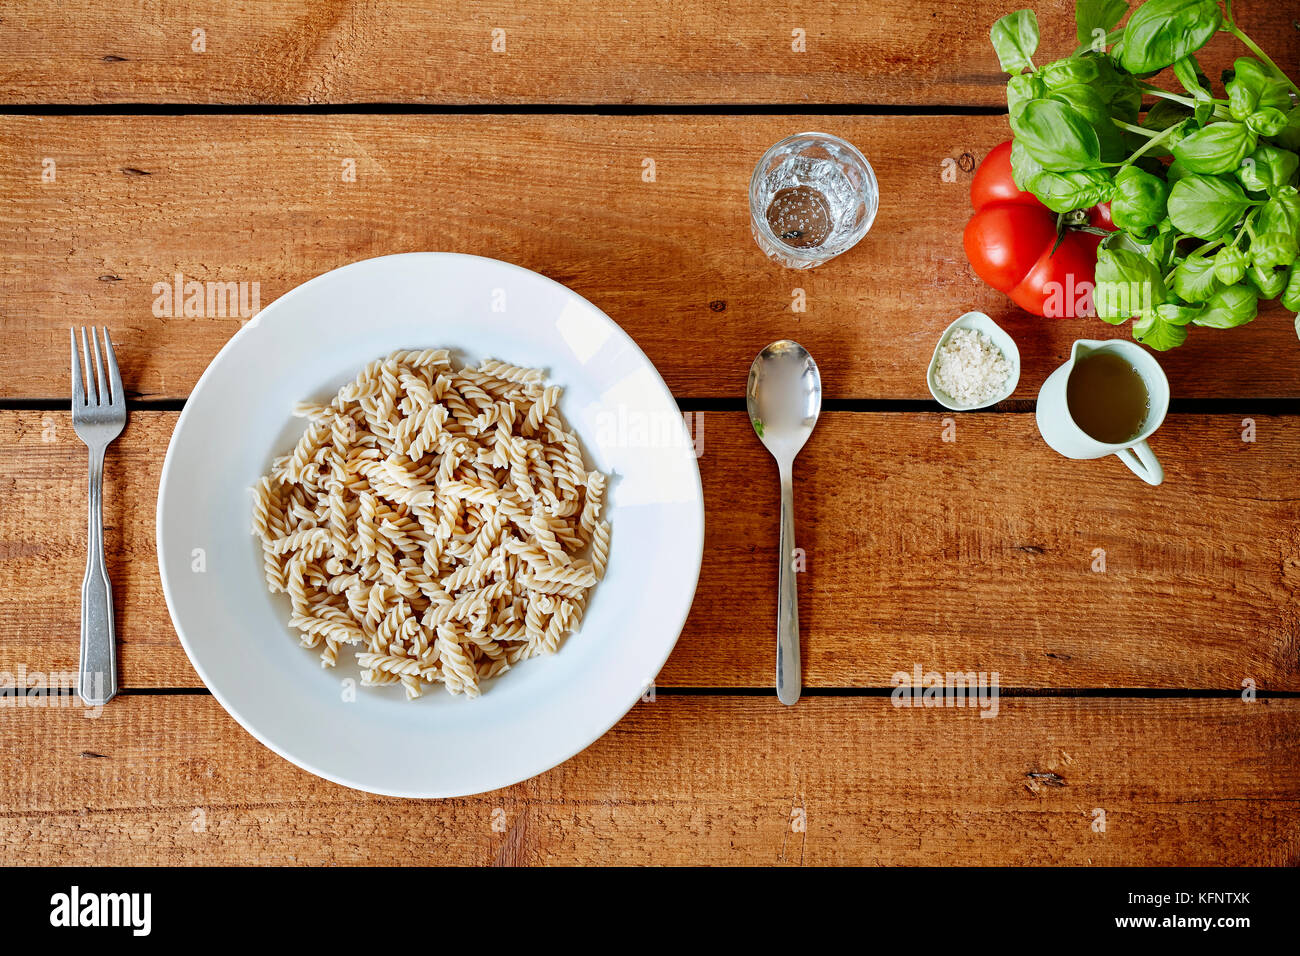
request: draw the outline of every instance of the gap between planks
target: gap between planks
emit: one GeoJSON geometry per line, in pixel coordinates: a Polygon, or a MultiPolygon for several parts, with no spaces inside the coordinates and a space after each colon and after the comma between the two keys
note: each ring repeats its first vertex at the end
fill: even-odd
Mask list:
{"type": "Polygon", "coordinates": [[[1005,106],[968,105],[787,103],[732,105],[723,103],[691,105],[659,104],[413,104],[378,102],[353,104],[211,104],[162,103],[150,104],[115,103],[99,104],[0,104],[0,114],[15,116],[234,116],[246,115],[333,116],[382,114],[387,115],[526,115],[635,116],[761,116],[809,113],[843,116],[1004,116],[1009,112],[1005,106]]]}
{"type": "MultiPolygon", "coordinates": [[[[1017,698],[1165,699],[1233,699],[1242,696],[1239,689],[1156,688],[1107,688],[1085,687],[1070,688],[998,687],[998,697],[1017,698]]],[[[667,686],[654,688],[656,696],[688,697],[773,697],[776,691],[771,687],[710,687],[667,686]]],[[[883,686],[846,687],[804,687],[801,692],[801,697],[852,698],[890,696],[895,688],[883,686]]],[[[122,688],[116,696],[213,696],[206,687],[167,687],[163,688],[122,688]]],[[[1255,698],[1300,699],[1300,691],[1258,690],[1254,692],[1255,698]]]]}
{"type": "MultiPolygon", "coordinates": [[[[1192,414],[1300,415],[1300,398],[1208,399],[1171,399],[1168,410],[1169,415],[1192,414]]],[[[845,399],[829,398],[822,401],[821,412],[888,413],[920,413],[953,414],[950,410],[924,399],[845,399]]],[[[683,412],[746,412],[746,400],[742,397],[721,396],[713,397],[676,397],[678,408],[683,412]]],[[[68,410],[68,398],[0,398],[0,411],[42,411],[59,412],[68,410]]],[[[177,399],[127,399],[128,410],[136,412],[180,412],[189,400],[177,399]]],[[[1029,414],[1035,411],[1035,401],[1023,399],[1010,399],[992,406],[971,410],[982,413],[1005,414],[1029,414]]]]}

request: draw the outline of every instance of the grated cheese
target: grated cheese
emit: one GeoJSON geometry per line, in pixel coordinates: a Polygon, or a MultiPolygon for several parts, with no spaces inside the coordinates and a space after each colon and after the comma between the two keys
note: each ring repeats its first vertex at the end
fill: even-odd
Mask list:
{"type": "Polygon", "coordinates": [[[1012,372],[1011,363],[984,332],[967,329],[956,329],[940,350],[935,379],[940,388],[959,405],[980,405],[989,403],[1002,393],[1012,372]]]}

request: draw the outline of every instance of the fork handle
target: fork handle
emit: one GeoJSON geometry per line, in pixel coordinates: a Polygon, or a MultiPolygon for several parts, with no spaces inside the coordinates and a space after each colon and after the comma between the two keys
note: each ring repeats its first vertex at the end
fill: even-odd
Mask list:
{"type": "Polygon", "coordinates": [[[87,563],[82,589],[82,599],[78,693],[87,704],[96,706],[106,704],[117,693],[116,654],[112,592],[105,566],[103,543],[102,502],[102,480],[105,449],[101,446],[89,448],[89,497],[87,563]]]}

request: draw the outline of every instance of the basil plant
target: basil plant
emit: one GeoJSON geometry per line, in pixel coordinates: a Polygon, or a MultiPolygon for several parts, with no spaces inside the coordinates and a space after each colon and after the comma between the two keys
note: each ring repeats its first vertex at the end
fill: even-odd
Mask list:
{"type": "Polygon", "coordinates": [[[1160,351],[1183,344],[1191,326],[1230,328],[1253,320],[1260,300],[1279,298],[1286,309],[1300,310],[1300,88],[1234,23],[1231,0],[1147,0],[1131,10],[1127,0],[1076,0],[1077,50],[1062,60],[1036,65],[1039,29],[1033,10],[1019,10],[996,21],[990,35],[1001,65],[1008,74],[1007,99],[1013,139],[1012,166],[1016,183],[1061,216],[1061,224],[1079,221],[1075,211],[1108,202],[1116,232],[1107,233],[1099,249],[1094,300],[1099,317],[1116,325],[1131,320],[1134,338],[1160,351]],[[1195,55],[1217,33],[1232,34],[1246,49],[1214,87],[1195,55]],[[1169,90],[1148,81],[1167,69],[1181,89],[1169,90]],[[1144,113],[1144,96],[1155,101],[1144,113]]]}

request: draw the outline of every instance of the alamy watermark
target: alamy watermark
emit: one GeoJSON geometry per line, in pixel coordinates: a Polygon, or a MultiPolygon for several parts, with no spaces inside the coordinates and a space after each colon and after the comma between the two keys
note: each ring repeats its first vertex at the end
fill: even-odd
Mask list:
{"type": "Polygon", "coordinates": [[[129,928],[134,936],[148,936],[151,931],[151,893],[145,892],[100,893],[82,892],[79,886],[73,884],[67,893],[54,893],[50,900],[51,910],[49,921],[51,926],[71,928],[80,927],[118,927],[129,928]]]}
{"type": "MultiPolygon", "coordinates": [[[[27,669],[25,664],[20,663],[14,671],[0,670],[0,708],[81,708],[85,710],[83,716],[93,719],[101,716],[103,705],[88,705],[77,693],[78,673],[74,671],[55,671],[49,672],[27,669]]],[[[103,674],[90,675],[92,696],[102,698],[104,678],[103,674]]]]}
{"type": "Polygon", "coordinates": [[[979,708],[981,718],[997,717],[999,707],[999,672],[924,672],[919,662],[914,667],[912,672],[896,671],[891,678],[891,701],[895,707],[952,708],[979,708]]]}
{"type": "Polygon", "coordinates": [[[598,411],[594,417],[597,447],[665,449],[691,447],[696,459],[703,455],[704,418],[701,412],[650,412],[631,410],[621,404],[614,409],[598,411]]]}
{"type": "Polygon", "coordinates": [[[177,272],[170,281],[157,281],[152,288],[153,299],[152,310],[154,316],[160,318],[227,318],[252,319],[261,309],[260,282],[210,281],[203,282],[193,279],[186,279],[183,273],[177,272]]]}

